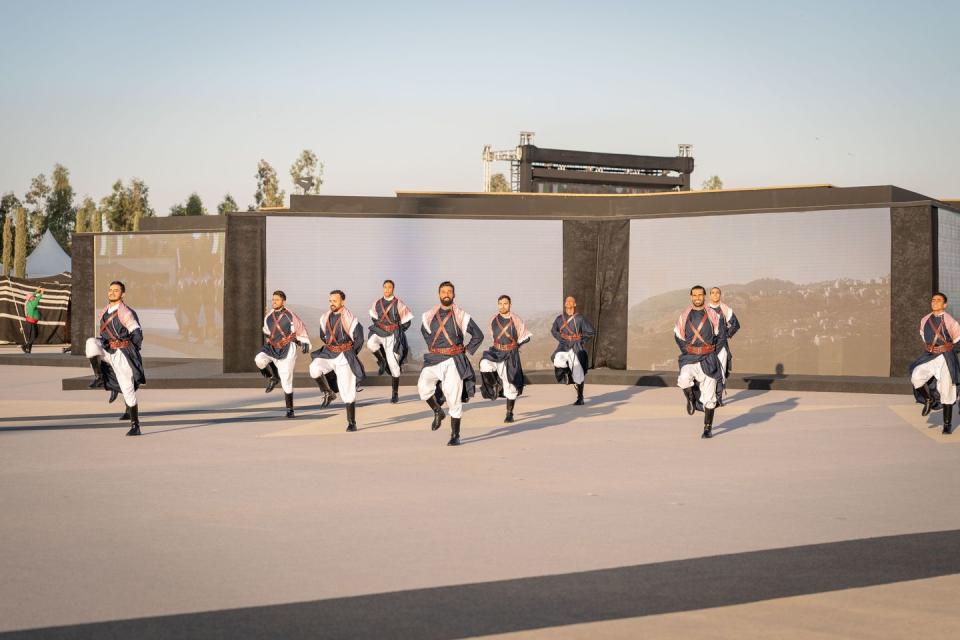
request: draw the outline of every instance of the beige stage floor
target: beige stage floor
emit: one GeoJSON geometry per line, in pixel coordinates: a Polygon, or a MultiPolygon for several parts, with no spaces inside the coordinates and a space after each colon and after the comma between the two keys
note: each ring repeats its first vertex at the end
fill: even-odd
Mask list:
{"type": "MultiPolygon", "coordinates": [[[[247,390],[141,391],[142,438],[125,438],[121,401],[107,406],[105,392],[61,392],[60,378],[83,375],[83,369],[0,366],[0,632],[147,618],[154,634],[130,631],[141,637],[175,636],[162,625],[177,623],[179,635],[201,637],[190,613],[251,611],[273,616],[271,607],[292,603],[326,603],[336,598],[370,607],[368,615],[398,622],[384,637],[463,637],[503,631],[516,638],[755,637],[956,637],[960,632],[957,614],[958,572],[943,570],[933,549],[910,547],[917,560],[856,582],[853,569],[814,562],[829,543],[960,530],[960,433],[945,438],[909,396],[733,391],[718,415],[714,440],[699,439],[701,416],[687,417],[678,390],[587,385],[587,406],[571,407],[572,388],[533,385],[517,403],[517,423],[502,424],[503,404],[474,399],[464,411],[462,447],[445,447],[449,428],[430,432],[428,408],[406,387],[400,405],[387,404],[388,387],[369,387],[360,394],[359,433],[346,433],[342,404],[321,411],[315,388],[299,391],[297,419],[284,419],[282,394],[247,390]],[[631,567],[642,573],[656,563],[679,562],[695,585],[702,559],[793,548],[812,544],[810,586],[784,590],[776,578],[761,589],[745,567],[744,579],[725,588],[732,601],[714,601],[704,593],[674,608],[625,613],[592,613],[604,604],[578,595],[577,605],[543,616],[510,609],[535,589],[554,589],[553,575],[596,577],[595,570],[631,567]],[[445,614],[465,620],[451,629],[414,625],[419,610],[403,607],[402,593],[511,580],[485,604],[486,622],[467,600],[445,614]],[[910,566],[930,566],[928,573],[912,575],[910,566]],[[388,600],[397,610],[377,609],[388,600]]],[[[223,613],[211,623],[226,637],[273,637],[278,628],[223,613]]],[[[105,626],[46,629],[28,637],[90,637],[126,634],[105,626]]],[[[329,627],[302,626],[303,637],[363,637],[329,617],[329,627]]],[[[737,575],[736,561],[719,572],[737,575]]]]}

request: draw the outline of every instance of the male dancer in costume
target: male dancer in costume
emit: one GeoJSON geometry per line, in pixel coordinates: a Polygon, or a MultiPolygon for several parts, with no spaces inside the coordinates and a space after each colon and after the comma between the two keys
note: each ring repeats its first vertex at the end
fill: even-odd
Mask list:
{"type": "Polygon", "coordinates": [[[24,315],[25,341],[21,348],[23,352],[28,354],[32,352],[32,346],[38,335],[38,326],[40,318],[40,313],[38,307],[45,291],[42,286],[33,293],[26,297],[24,305],[25,311],[24,315]]]}
{"type": "MultiPolygon", "coordinates": [[[[709,306],[724,318],[727,326],[727,338],[722,345],[718,345],[717,355],[720,362],[724,385],[732,369],[732,354],[729,349],[729,339],[733,337],[740,328],[739,320],[731,307],[721,301],[721,289],[713,286],[709,292],[710,301],[709,306]]],[[[718,391],[717,406],[723,406],[723,392],[718,391]]]]}
{"type": "Polygon", "coordinates": [[[507,400],[506,416],[504,422],[514,422],[513,412],[517,398],[522,392],[524,384],[524,376],[519,355],[519,348],[533,337],[526,328],[521,318],[511,312],[512,302],[510,296],[502,294],[498,300],[498,314],[494,315],[490,324],[493,337],[493,347],[483,353],[479,364],[482,378],[481,392],[484,398],[495,401],[498,397],[505,396],[507,400]]]}
{"type": "Polygon", "coordinates": [[[583,392],[586,372],[588,368],[588,355],[584,345],[595,336],[595,330],[587,319],[576,311],[576,299],[572,296],[567,296],[564,301],[564,311],[555,319],[550,332],[558,342],[557,348],[551,356],[555,367],[555,375],[558,383],[575,384],[577,393],[576,405],[584,405],[583,392]]]}
{"type": "Polygon", "coordinates": [[[309,371],[321,389],[329,389],[334,385],[346,407],[347,421],[347,431],[356,432],[356,395],[358,382],[364,380],[365,372],[358,356],[364,344],[362,324],[344,305],[345,293],[340,290],[332,290],[329,299],[330,310],[321,317],[320,328],[324,346],[311,354],[313,358],[309,371]]]}
{"type": "Polygon", "coordinates": [[[280,383],[284,393],[287,418],[294,418],[293,389],[293,381],[298,345],[304,353],[308,353],[311,345],[305,326],[297,315],[285,307],[286,295],[281,289],[272,294],[272,310],[265,316],[262,330],[267,337],[267,341],[255,358],[256,365],[267,382],[264,392],[269,393],[280,383]]]}
{"type": "Polygon", "coordinates": [[[123,394],[126,410],[120,420],[130,420],[131,424],[127,436],[141,436],[136,392],[140,385],[146,383],[140,351],[143,335],[136,312],[124,303],[125,285],[119,281],[112,281],[108,290],[108,303],[99,316],[99,336],[86,340],[85,351],[96,376],[89,388],[102,387],[110,391],[109,402],[113,402],[119,394],[123,394]]]}
{"type": "Polygon", "coordinates": [[[407,306],[394,295],[394,282],[388,279],[383,282],[383,297],[377,300],[368,312],[374,322],[369,328],[368,348],[376,356],[379,376],[390,370],[392,388],[391,403],[399,402],[398,392],[402,365],[408,353],[408,347],[405,333],[409,328],[414,315],[407,306]]]}
{"type": "Polygon", "coordinates": [[[943,414],[943,426],[942,433],[948,435],[952,433],[952,418],[953,406],[957,399],[957,384],[960,379],[960,362],[954,349],[960,338],[960,323],[945,311],[948,296],[940,292],[933,294],[931,300],[931,312],[921,319],[919,328],[921,337],[925,344],[925,353],[910,365],[910,375],[916,400],[923,405],[922,416],[927,416],[931,410],[942,408],[943,414]]]}
{"type": "Polygon", "coordinates": [[[422,315],[421,331],[428,348],[418,383],[418,390],[421,400],[425,401],[435,413],[431,428],[437,431],[445,415],[442,406],[441,394],[448,404],[451,420],[451,435],[448,446],[460,445],[460,427],[463,401],[473,396],[475,392],[475,372],[465,353],[473,354],[483,341],[483,333],[469,314],[454,304],[455,288],[451,282],[445,281],[439,285],[438,293],[440,304],[422,315]],[[472,339],[464,346],[465,333],[469,333],[472,339]]]}
{"type": "Polygon", "coordinates": [[[678,386],[682,389],[687,401],[686,407],[689,415],[693,415],[696,410],[704,411],[704,428],[701,438],[712,438],[712,427],[718,392],[723,386],[722,368],[716,352],[718,347],[726,340],[726,323],[721,315],[705,304],[706,292],[702,286],[697,285],[690,289],[691,305],[680,316],[674,329],[675,339],[680,349],[678,386]]]}

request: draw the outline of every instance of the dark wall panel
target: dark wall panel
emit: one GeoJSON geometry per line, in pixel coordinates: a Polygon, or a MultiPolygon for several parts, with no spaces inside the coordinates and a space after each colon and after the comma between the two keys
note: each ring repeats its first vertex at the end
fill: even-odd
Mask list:
{"type": "Polygon", "coordinates": [[[630,226],[628,220],[606,221],[581,221],[565,220],[563,228],[563,269],[564,295],[572,295],[578,300],[578,310],[591,320],[597,330],[597,337],[590,349],[592,366],[626,369],[627,317],[629,261],[629,238],[630,226]]]}
{"type": "Polygon", "coordinates": [[[920,355],[923,346],[918,335],[918,324],[921,317],[930,311],[930,294],[937,289],[938,280],[937,231],[936,210],[931,206],[891,207],[891,294],[890,375],[898,377],[907,375],[907,366],[920,355]]]}
{"type": "Polygon", "coordinates": [[[84,356],[86,339],[93,336],[95,331],[94,322],[95,309],[94,298],[94,235],[76,234],[72,238],[71,263],[73,285],[70,306],[70,332],[71,352],[75,355],[84,356]]]}
{"type": "Polygon", "coordinates": [[[266,218],[251,216],[228,216],[226,235],[226,249],[224,271],[224,310],[223,369],[225,373],[247,372],[257,370],[252,359],[263,343],[262,328],[265,299],[266,250],[265,245],[266,218]]]}

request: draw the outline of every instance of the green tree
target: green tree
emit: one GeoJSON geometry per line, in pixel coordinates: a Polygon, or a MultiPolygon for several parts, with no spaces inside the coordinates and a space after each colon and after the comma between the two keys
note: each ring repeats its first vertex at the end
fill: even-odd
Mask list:
{"type": "Polygon", "coordinates": [[[320,188],[323,183],[324,163],[318,161],[316,154],[312,150],[304,149],[290,168],[290,175],[295,189],[301,195],[319,194],[320,188]]]}
{"type": "Polygon", "coordinates": [[[87,220],[87,231],[93,233],[100,233],[103,229],[103,212],[101,208],[96,206],[94,202],[92,207],[89,212],[89,216],[87,220]]]}
{"type": "Polygon", "coordinates": [[[226,213],[238,211],[238,206],[234,198],[228,193],[224,197],[222,202],[218,205],[217,210],[219,215],[225,215],[226,213]]]}
{"type": "Polygon", "coordinates": [[[154,216],[154,210],[149,206],[148,197],[149,189],[143,180],[132,178],[130,189],[131,217],[132,223],[130,228],[134,231],[139,231],[141,218],[150,217],[154,216]]]}
{"type": "Polygon", "coordinates": [[[2,253],[2,276],[7,278],[10,274],[11,260],[13,249],[13,227],[12,223],[14,215],[11,211],[11,214],[4,219],[2,235],[3,244],[2,253]]]}
{"type": "Polygon", "coordinates": [[[187,199],[185,203],[177,203],[170,207],[170,216],[193,216],[206,215],[207,211],[203,206],[202,201],[198,194],[194,191],[187,199]]]}
{"type": "Polygon", "coordinates": [[[277,174],[273,167],[265,160],[261,159],[258,164],[256,177],[257,179],[257,189],[255,193],[255,204],[257,209],[261,209],[265,207],[283,207],[285,199],[285,191],[279,189],[277,174]]]}
{"type": "Polygon", "coordinates": [[[26,265],[28,236],[27,211],[22,207],[18,207],[15,214],[16,225],[14,245],[14,277],[20,278],[24,278],[26,273],[26,265]]]}
{"type": "Polygon", "coordinates": [[[702,190],[723,190],[723,182],[718,175],[713,175],[702,183],[702,190]]]}
{"type": "Polygon", "coordinates": [[[113,184],[111,193],[101,200],[101,208],[111,231],[139,231],[140,220],[144,217],[154,217],[154,210],[149,206],[148,193],[148,188],[142,180],[132,179],[129,186],[125,186],[120,179],[113,184]]]}
{"type": "Polygon", "coordinates": [[[4,223],[7,216],[12,215],[17,207],[22,206],[21,202],[12,191],[3,194],[0,198],[0,226],[4,223]]]}
{"type": "Polygon", "coordinates": [[[30,188],[25,196],[25,202],[31,207],[28,216],[29,230],[28,248],[32,249],[39,241],[47,227],[46,220],[47,199],[52,191],[45,174],[41,173],[31,180],[30,188]]]}
{"type": "Polygon", "coordinates": [[[94,217],[98,215],[96,204],[92,198],[85,196],[80,206],[76,211],[74,233],[91,232],[94,217]]]}
{"type": "MultiPolygon", "coordinates": [[[[6,192],[0,199],[0,225],[5,228],[6,222],[8,218],[12,220],[16,208],[22,206],[20,200],[15,196],[13,192],[6,192]]],[[[6,251],[7,247],[7,240],[4,236],[3,245],[3,250],[6,251]]],[[[12,251],[12,243],[9,250],[12,251]]]]}
{"type": "Polygon", "coordinates": [[[511,192],[512,190],[510,184],[503,173],[497,173],[491,176],[490,185],[490,192],[511,192]]]}
{"type": "Polygon", "coordinates": [[[73,203],[75,193],[69,181],[69,170],[62,165],[56,163],[51,178],[51,192],[47,201],[45,225],[63,248],[69,250],[71,240],[70,237],[75,225],[76,210],[73,203]]]}

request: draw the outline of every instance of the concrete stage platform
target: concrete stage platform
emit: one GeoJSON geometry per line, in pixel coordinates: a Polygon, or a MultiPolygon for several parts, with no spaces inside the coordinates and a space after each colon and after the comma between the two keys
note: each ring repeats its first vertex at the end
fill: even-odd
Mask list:
{"type": "MultiPolygon", "coordinates": [[[[728,381],[728,389],[805,391],[853,393],[909,394],[910,384],[908,377],[892,377],[783,375],[742,373],[734,372],[728,381]]],[[[242,374],[223,374],[221,360],[180,358],[148,358],[145,362],[149,387],[155,389],[256,388],[265,386],[262,377],[256,373],[242,374]]],[[[46,347],[42,353],[35,349],[32,355],[24,355],[19,348],[0,347],[0,365],[15,365],[81,367],[85,369],[83,375],[63,379],[62,390],[81,390],[86,388],[91,378],[84,358],[61,353],[60,348],[46,347]]],[[[588,384],[602,384],[671,387],[676,385],[677,371],[614,370],[602,368],[589,372],[588,384]]],[[[316,386],[305,371],[310,358],[302,357],[298,361],[298,373],[295,378],[295,385],[301,389],[316,386]]],[[[526,371],[528,384],[557,384],[552,371],[526,371]]],[[[418,373],[407,366],[400,383],[406,386],[416,385],[418,373]]],[[[389,377],[371,375],[364,382],[365,386],[390,385],[389,377]]]]}
{"type": "Polygon", "coordinates": [[[359,433],[346,433],[342,404],[320,410],[316,389],[297,391],[297,419],[282,417],[282,396],[251,389],[141,390],[143,437],[126,438],[118,404],[107,405],[102,393],[61,392],[62,376],[81,377],[84,368],[0,367],[0,638],[604,638],[671,637],[696,638],[946,638],[960,635],[960,615],[955,606],[960,580],[960,435],[940,436],[937,414],[923,419],[909,396],[736,389],[717,415],[716,438],[700,440],[700,416],[688,417],[676,389],[590,384],[584,407],[571,407],[572,391],[557,385],[532,385],[517,404],[517,423],[502,424],[503,404],[474,400],[464,410],[462,447],[446,447],[447,429],[429,431],[429,411],[405,386],[399,406],[387,403],[387,387],[368,387],[359,395],[359,433]]]}

